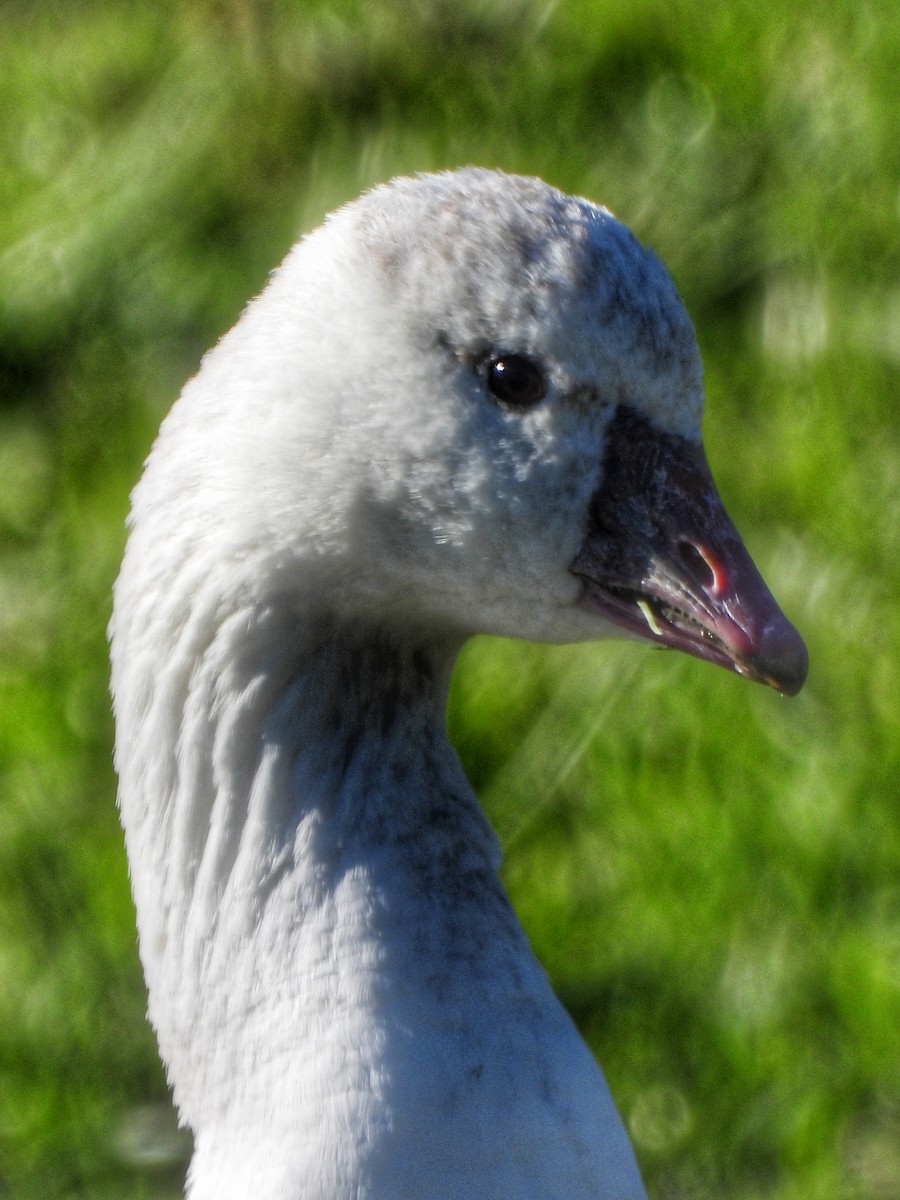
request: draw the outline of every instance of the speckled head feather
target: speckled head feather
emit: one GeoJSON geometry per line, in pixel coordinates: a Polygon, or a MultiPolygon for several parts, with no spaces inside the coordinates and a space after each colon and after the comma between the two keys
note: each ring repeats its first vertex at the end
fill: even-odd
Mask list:
{"type": "Polygon", "coordinates": [[[569,364],[568,386],[574,389],[603,377],[609,393],[603,399],[635,406],[668,431],[696,436],[702,410],[702,370],[692,325],[665,267],[605,208],[561,192],[536,179],[472,168],[440,175],[399,179],[375,189],[331,219],[353,221],[363,254],[379,266],[405,307],[420,314],[423,335],[442,327],[450,344],[471,348],[483,343],[561,359],[569,364]],[[428,254],[422,255],[421,230],[428,230],[428,254]]]}

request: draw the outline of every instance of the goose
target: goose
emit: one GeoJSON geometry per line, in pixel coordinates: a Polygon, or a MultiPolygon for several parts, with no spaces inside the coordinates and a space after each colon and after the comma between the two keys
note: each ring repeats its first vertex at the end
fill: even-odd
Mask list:
{"type": "Polygon", "coordinates": [[[164,421],[132,497],[127,545],[114,596],[111,649],[119,797],[151,1019],[181,1120],[195,1135],[185,1194],[192,1200],[635,1200],[646,1198],[636,1160],[600,1069],[551,989],[498,879],[499,847],[445,733],[445,704],[451,667],[462,644],[476,632],[561,644],[619,637],[677,648],[792,695],[805,681],[807,650],[765,586],[716,494],[701,445],[702,369],[692,326],[665,267],[607,210],[534,179],[473,168],[391,181],[338,210],[296,245],[234,327],[205,358],[164,421]]]}

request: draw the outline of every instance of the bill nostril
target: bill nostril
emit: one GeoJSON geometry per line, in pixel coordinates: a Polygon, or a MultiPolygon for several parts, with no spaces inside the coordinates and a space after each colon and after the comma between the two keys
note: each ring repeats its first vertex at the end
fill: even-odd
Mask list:
{"type": "Polygon", "coordinates": [[[715,595],[719,593],[724,581],[706,554],[694,544],[688,541],[679,541],[678,550],[682,564],[692,580],[708,593],[715,595]]]}

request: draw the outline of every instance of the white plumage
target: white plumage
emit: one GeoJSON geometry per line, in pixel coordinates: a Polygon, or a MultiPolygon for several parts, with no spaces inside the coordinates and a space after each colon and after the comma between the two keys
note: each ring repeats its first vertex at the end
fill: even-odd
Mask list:
{"type": "Polygon", "coordinates": [[[662,640],[793,692],[802,682],[806,653],[767,593],[715,497],[700,452],[701,371],[691,326],[665,271],[608,212],[530,180],[473,170],[393,182],[338,212],[293,250],[266,289],[210,354],[164,423],[134,496],[129,542],[116,590],[111,642],[120,793],[151,1017],[182,1117],[197,1137],[187,1194],[197,1200],[638,1200],[646,1194],[602,1075],[549,987],[497,880],[498,847],[445,735],[444,707],[450,668],[461,643],[477,630],[555,642],[628,635],[662,640]]]}

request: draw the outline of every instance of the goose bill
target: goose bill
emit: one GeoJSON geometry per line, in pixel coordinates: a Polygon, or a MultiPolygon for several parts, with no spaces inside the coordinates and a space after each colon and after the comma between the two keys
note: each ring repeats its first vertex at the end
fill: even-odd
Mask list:
{"type": "Polygon", "coordinates": [[[601,482],[590,503],[584,541],[569,569],[583,582],[579,604],[632,633],[660,645],[678,649],[791,695],[799,691],[807,674],[808,656],[803,640],[780,610],[727,515],[709,471],[700,442],[660,431],[633,409],[622,406],[610,422],[601,482]]]}

